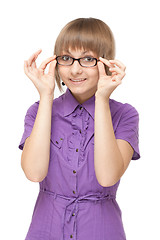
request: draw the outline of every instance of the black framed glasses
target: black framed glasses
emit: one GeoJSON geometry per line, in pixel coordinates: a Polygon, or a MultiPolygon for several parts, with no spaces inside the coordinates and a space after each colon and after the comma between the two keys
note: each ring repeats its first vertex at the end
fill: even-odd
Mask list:
{"type": "Polygon", "coordinates": [[[62,56],[57,56],[56,59],[58,64],[61,65],[65,66],[69,66],[73,64],[75,60],[77,60],[82,67],[92,67],[96,66],[98,61],[101,61],[97,59],[89,56],[84,57],[80,58],[77,59],[69,56],[68,55],[64,55],[62,56]]]}

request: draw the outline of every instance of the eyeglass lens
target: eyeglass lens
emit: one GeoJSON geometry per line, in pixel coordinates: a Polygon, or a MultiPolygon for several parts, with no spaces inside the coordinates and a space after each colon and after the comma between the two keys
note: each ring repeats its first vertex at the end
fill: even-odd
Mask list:
{"type": "Polygon", "coordinates": [[[57,59],[58,64],[66,66],[72,65],[74,61],[74,60],[78,60],[81,66],[87,67],[91,67],[96,65],[97,61],[97,59],[96,58],[88,57],[81,58],[77,59],[75,59],[69,56],[58,56],[57,59]]]}

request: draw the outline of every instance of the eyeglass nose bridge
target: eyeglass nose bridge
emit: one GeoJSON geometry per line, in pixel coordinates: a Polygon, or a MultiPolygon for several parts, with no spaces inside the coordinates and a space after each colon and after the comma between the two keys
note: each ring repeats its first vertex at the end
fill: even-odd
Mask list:
{"type": "MultiPolygon", "coordinates": [[[[72,63],[69,65],[73,65],[74,61],[78,61],[80,66],[85,67],[87,66],[81,65],[80,60],[84,58],[77,58],[79,59],[71,57],[72,59],[72,63]]],[[[96,65],[99,60],[100,62],[100,60],[95,58],[96,62],[94,66],[96,65]]]]}
{"type": "Polygon", "coordinates": [[[82,66],[80,62],[81,58],[73,58],[72,56],[72,63],[69,65],[74,65],[72,64],[76,61],[78,61],[79,65],[83,67],[83,64],[82,66]]]}

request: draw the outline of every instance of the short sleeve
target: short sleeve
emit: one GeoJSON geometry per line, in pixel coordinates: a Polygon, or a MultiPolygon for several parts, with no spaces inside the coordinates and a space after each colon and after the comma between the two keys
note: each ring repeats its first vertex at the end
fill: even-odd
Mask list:
{"type": "Polygon", "coordinates": [[[139,145],[139,115],[137,111],[134,107],[129,104],[124,104],[124,108],[122,112],[122,114],[115,132],[115,135],[116,139],[122,139],[126,141],[131,145],[134,150],[133,157],[132,155],[132,160],[136,160],[140,158],[139,145]]]}
{"type": "Polygon", "coordinates": [[[24,121],[24,131],[20,142],[18,148],[19,146],[19,149],[23,150],[24,144],[27,137],[29,137],[32,131],[36,117],[38,109],[39,104],[40,103],[36,102],[34,104],[30,106],[26,113],[24,121]]]}

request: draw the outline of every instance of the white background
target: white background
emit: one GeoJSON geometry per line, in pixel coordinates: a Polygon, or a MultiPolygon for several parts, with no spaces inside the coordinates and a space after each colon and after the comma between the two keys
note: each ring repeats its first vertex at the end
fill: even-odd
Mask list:
{"type": "MultiPolygon", "coordinates": [[[[131,103],[137,109],[140,115],[140,145],[141,159],[137,161],[132,161],[122,178],[117,194],[117,200],[121,208],[124,226],[127,237],[127,240],[143,240],[160,239],[159,224],[160,207],[159,180],[159,163],[160,159],[159,150],[159,143],[160,125],[159,115],[160,92],[159,75],[160,67],[159,56],[160,50],[159,45],[160,41],[159,26],[160,19],[159,14],[159,5],[158,0],[146,1],[140,0],[129,1],[125,0],[103,1],[51,1],[47,0],[43,1],[33,0],[22,1],[18,0],[10,1],[7,0],[0,4],[0,21],[1,25],[0,50],[0,67],[1,71],[0,88],[0,130],[1,138],[0,151],[1,155],[0,160],[1,165],[0,172],[0,239],[7,240],[12,239],[21,240],[25,238],[30,222],[39,187],[38,183],[30,182],[25,176],[20,165],[21,151],[17,149],[23,133],[24,119],[27,110],[30,105],[39,100],[38,92],[32,83],[25,75],[23,71],[23,61],[40,48],[44,51],[39,55],[38,64],[45,59],[51,56],[53,52],[55,40],[59,32],[64,25],[71,20],[80,17],[94,17],[99,18],[107,23],[111,28],[114,34],[116,42],[116,58],[122,61],[127,66],[126,75],[122,84],[115,91],[111,97],[118,101],[131,103]]],[[[56,86],[55,96],[57,97],[61,94],[56,86]]]]}

